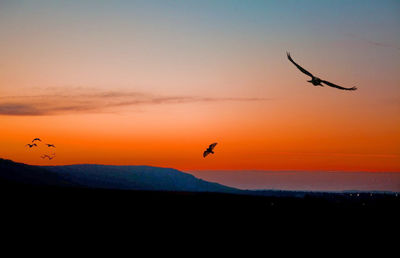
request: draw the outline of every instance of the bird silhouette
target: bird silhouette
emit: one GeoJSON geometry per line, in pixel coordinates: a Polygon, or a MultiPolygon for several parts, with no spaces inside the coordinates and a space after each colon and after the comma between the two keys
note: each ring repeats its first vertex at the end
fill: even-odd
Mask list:
{"type": "Polygon", "coordinates": [[[32,144],[33,143],[36,141],[40,141],[41,143],[41,139],[40,138],[36,138],[32,140],[32,144]]]}
{"type": "Polygon", "coordinates": [[[42,159],[49,158],[47,159],[51,160],[55,157],[55,154],[53,154],[54,156],[50,156],[45,154],[41,156],[42,159]]]}
{"type": "Polygon", "coordinates": [[[214,151],[213,150],[217,144],[218,143],[213,143],[210,145],[209,146],[204,152],[203,155],[204,159],[208,154],[212,153],[210,154],[214,154],[214,151]]]}
{"type": "Polygon", "coordinates": [[[55,145],[51,144],[47,144],[47,143],[45,144],[49,147],[54,147],[55,149],[55,145]]]}
{"type": "Polygon", "coordinates": [[[315,86],[319,86],[323,87],[324,85],[320,84],[323,83],[331,87],[332,87],[343,90],[355,90],[358,88],[356,87],[346,88],[332,83],[321,79],[313,75],[305,69],[296,63],[291,57],[289,52],[287,52],[287,56],[289,60],[290,61],[301,71],[305,74],[311,77],[311,80],[307,81],[313,84],[315,86]]]}
{"type": "Polygon", "coordinates": [[[35,143],[31,144],[28,144],[24,145],[30,147],[28,148],[37,147],[37,144],[35,143]]]}

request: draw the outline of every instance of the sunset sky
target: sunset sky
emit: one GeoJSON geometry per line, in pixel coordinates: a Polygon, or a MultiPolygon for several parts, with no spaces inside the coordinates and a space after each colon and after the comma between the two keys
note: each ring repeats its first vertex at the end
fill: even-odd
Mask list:
{"type": "Polygon", "coordinates": [[[175,168],[186,171],[205,170],[342,171],[400,172],[400,1],[351,1],[347,0],[329,1],[235,1],[231,0],[197,1],[36,1],[0,0],[0,157],[35,165],[90,163],[125,165],[149,165],[175,168]],[[343,91],[329,87],[315,87],[306,81],[310,79],[286,59],[286,51],[290,51],[294,60],[319,77],[346,87],[358,86],[358,91],[343,91]],[[42,146],[30,149],[24,146],[36,137],[56,145],[56,150],[42,146]],[[203,158],[202,153],[212,142],[218,142],[214,155],[203,158]],[[51,161],[41,159],[40,155],[55,152],[57,157],[51,161]]]}

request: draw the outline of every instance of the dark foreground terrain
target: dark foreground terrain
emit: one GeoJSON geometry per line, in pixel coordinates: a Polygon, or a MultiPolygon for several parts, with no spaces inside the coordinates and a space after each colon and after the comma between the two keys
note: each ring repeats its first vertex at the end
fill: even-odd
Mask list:
{"type": "Polygon", "coordinates": [[[305,193],[303,197],[287,196],[274,196],[256,195],[251,192],[238,194],[207,192],[150,191],[136,190],[94,189],[75,187],[41,186],[7,183],[3,182],[0,186],[3,206],[12,207],[28,211],[33,211],[42,209],[59,210],[93,211],[104,212],[114,211],[139,212],[150,209],[162,212],[175,211],[190,211],[208,212],[225,211],[250,212],[259,211],[282,210],[302,211],[316,209],[366,209],[397,210],[400,206],[400,199],[392,194],[375,194],[371,196],[365,193],[358,196],[353,193],[351,197],[347,194],[323,193],[305,193]]]}

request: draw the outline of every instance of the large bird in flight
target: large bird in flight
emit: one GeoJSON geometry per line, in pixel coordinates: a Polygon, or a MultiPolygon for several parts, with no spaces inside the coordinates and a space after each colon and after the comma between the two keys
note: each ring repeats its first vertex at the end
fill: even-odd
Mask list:
{"type": "Polygon", "coordinates": [[[30,147],[28,148],[37,147],[37,144],[35,143],[31,144],[28,144],[24,145],[30,147]]]}
{"type": "Polygon", "coordinates": [[[51,144],[47,144],[46,142],[47,147],[54,147],[55,149],[55,145],[51,144]]]}
{"type": "Polygon", "coordinates": [[[343,90],[354,90],[358,89],[356,87],[346,88],[332,83],[321,79],[317,77],[316,77],[299,65],[291,58],[290,53],[287,52],[287,56],[289,60],[290,61],[301,71],[305,74],[311,77],[311,80],[307,81],[313,84],[315,86],[319,86],[323,87],[324,85],[320,84],[323,83],[331,87],[337,88],[343,90]]]}
{"type": "Polygon", "coordinates": [[[213,143],[210,145],[209,146],[204,152],[203,155],[204,158],[209,154],[211,153],[214,154],[213,150],[217,144],[218,143],[213,143]]]}

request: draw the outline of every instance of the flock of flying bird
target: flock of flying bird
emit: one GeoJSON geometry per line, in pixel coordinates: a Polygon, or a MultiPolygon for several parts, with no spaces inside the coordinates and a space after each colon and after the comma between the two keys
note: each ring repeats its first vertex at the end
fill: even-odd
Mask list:
{"type": "MultiPolygon", "coordinates": [[[[36,138],[32,140],[32,143],[29,143],[24,146],[26,147],[30,147],[28,148],[37,147],[39,146],[35,143],[37,142],[41,142],[43,141],[39,138],[36,138]]],[[[53,153],[49,155],[45,154],[44,153],[41,157],[42,159],[49,158],[47,159],[52,160],[56,155],[57,154],[53,153]]],[[[56,148],[56,146],[54,144],[44,143],[48,148],[56,148]]]]}
{"type": "MultiPolygon", "coordinates": [[[[348,88],[340,86],[325,80],[323,80],[315,76],[302,67],[293,60],[289,52],[287,52],[287,56],[288,60],[292,63],[302,72],[307,75],[311,77],[311,79],[312,80],[306,81],[311,83],[315,86],[319,86],[324,87],[324,84],[325,85],[336,88],[342,90],[348,90],[350,91],[357,90],[357,87],[352,87],[348,88]]],[[[210,154],[214,154],[214,148],[216,147],[217,143],[213,143],[209,145],[209,146],[203,153],[204,158],[210,154]]],[[[35,147],[37,147],[36,141],[41,142],[42,142],[40,138],[36,138],[32,140],[32,144],[27,144],[26,146],[30,148],[35,147]]],[[[52,156],[48,155],[45,154],[40,157],[43,159],[47,158],[50,160],[54,158],[55,157],[55,153],[52,154],[52,156]]],[[[56,147],[52,144],[45,143],[46,146],[55,148],[56,147]]]]}

